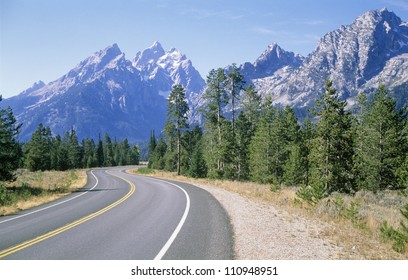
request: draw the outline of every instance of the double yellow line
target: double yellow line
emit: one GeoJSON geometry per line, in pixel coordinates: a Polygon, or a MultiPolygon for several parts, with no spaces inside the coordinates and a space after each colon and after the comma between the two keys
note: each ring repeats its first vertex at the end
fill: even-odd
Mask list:
{"type": "Polygon", "coordinates": [[[123,197],[115,202],[100,210],[85,217],[64,226],[33,239],[25,242],[13,247],[7,249],[0,252],[0,259],[17,252],[40,242],[57,235],[70,229],[86,222],[104,213],[117,206],[123,202],[127,199],[134,193],[135,189],[135,185],[130,181],[120,176],[109,173],[111,175],[119,178],[127,182],[131,187],[128,193],[123,197]]]}

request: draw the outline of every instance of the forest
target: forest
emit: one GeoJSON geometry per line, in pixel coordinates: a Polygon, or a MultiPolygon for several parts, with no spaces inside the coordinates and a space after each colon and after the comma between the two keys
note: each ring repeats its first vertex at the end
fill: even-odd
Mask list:
{"type": "Polygon", "coordinates": [[[251,84],[245,87],[244,78],[235,66],[228,71],[221,68],[210,72],[207,78],[207,88],[203,96],[206,101],[202,111],[205,121],[203,127],[196,126],[190,129],[188,125],[188,108],[184,89],[179,85],[175,86],[169,96],[167,121],[161,137],[157,138],[153,130],[149,142],[149,167],[174,172],[187,176],[246,181],[252,181],[264,184],[270,184],[277,188],[284,186],[301,186],[299,194],[312,203],[334,192],[353,194],[357,191],[363,189],[375,192],[386,189],[404,189],[408,187],[408,152],[407,115],[406,108],[398,109],[395,100],[382,84],[371,96],[361,92],[357,99],[357,110],[355,114],[348,110],[346,101],[341,100],[331,80],[326,81],[325,92],[310,111],[310,115],[300,124],[293,108],[274,106],[270,98],[263,99],[251,84]],[[225,114],[227,105],[230,110],[225,114]]]}

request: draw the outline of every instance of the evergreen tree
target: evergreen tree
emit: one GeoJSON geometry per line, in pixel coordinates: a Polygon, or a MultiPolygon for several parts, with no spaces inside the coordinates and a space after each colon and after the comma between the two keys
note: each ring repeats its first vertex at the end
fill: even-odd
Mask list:
{"type": "Polygon", "coordinates": [[[235,65],[237,64],[232,64],[230,71],[227,78],[227,87],[231,102],[231,112],[232,114],[231,125],[233,136],[235,133],[235,120],[236,102],[238,101],[240,93],[244,87],[245,82],[244,79],[243,75],[240,73],[239,68],[235,65]]]}
{"type": "Polygon", "coordinates": [[[104,138],[103,148],[104,156],[104,161],[103,166],[108,167],[115,166],[114,157],[113,145],[110,137],[109,137],[108,133],[105,133],[104,138]]]}
{"type": "Polygon", "coordinates": [[[272,180],[271,176],[271,172],[272,168],[271,163],[272,152],[271,147],[271,129],[268,123],[266,118],[261,118],[258,124],[257,128],[250,144],[249,164],[250,176],[253,181],[261,183],[270,183],[272,180]]]}
{"type": "Polygon", "coordinates": [[[224,149],[227,145],[223,141],[223,130],[226,126],[224,122],[225,118],[222,114],[222,110],[228,102],[228,96],[226,90],[226,81],[227,81],[224,69],[220,68],[217,70],[211,70],[207,78],[207,88],[203,96],[207,100],[206,107],[204,111],[204,115],[206,119],[206,131],[204,135],[205,139],[205,155],[208,171],[208,175],[211,177],[218,178],[223,176],[225,161],[225,154],[223,154],[224,149]]]}
{"type": "Polygon", "coordinates": [[[372,102],[366,102],[367,98],[362,94],[359,99],[360,101],[360,122],[356,130],[357,136],[355,155],[355,162],[354,169],[356,174],[358,187],[364,189],[375,191],[388,188],[397,188],[399,184],[397,174],[398,170],[405,160],[406,151],[404,134],[404,117],[401,113],[397,111],[395,100],[389,94],[382,84],[374,94],[372,102]]]}
{"type": "Polygon", "coordinates": [[[316,136],[313,142],[311,154],[313,168],[310,180],[313,187],[322,190],[325,194],[329,194],[335,191],[349,193],[355,190],[352,174],[353,158],[353,148],[352,117],[350,112],[346,111],[346,101],[340,101],[337,93],[332,84],[332,80],[327,80],[325,85],[326,91],[321,100],[317,100],[317,105],[314,109],[314,114],[319,120],[316,129],[316,136]]]}
{"type": "Polygon", "coordinates": [[[156,141],[155,131],[153,130],[152,129],[149,141],[148,150],[148,168],[152,168],[153,160],[153,154],[157,144],[156,141]]]}
{"type": "Polygon", "coordinates": [[[104,150],[103,143],[99,135],[97,150],[96,151],[96,157],[97,161],[96,162],[98,167],[103,167],[104,165],[105,160],[104,157],[104,150]]]}
{"type": "Polygon", "coordinates": [[[156,145],[155,149],[152,154],[151,159],[152,161],[151,168],[156,169],[163,170],[165,167],[165,157],[164,159],[167,149],[167,145],[163,138],[160,138],[156,145]]]}
{"type": "Polygon", "coordinates": [[[175,129],[177,142],[176,141],[177,167],[177,174],[180,175],[181,161],[181,137],[182,129],[188,128],[188,117],[187,115],[189,110],[186,98],[185,91],[182,85],[175,85],[172,90],[169,96],[168,101],[167,123],[166,126],[170,127],[171,130],[175,129]]]}
{"type": "Polygon", "coordinates": [[[80,168],[81,166],[81,148],[78,142],[78,138],[77,138],[75,129],[73,128],[72,127],[69,138],[68,156],[70,164],[70,168],[80,168]]]}
{"type": "Polygon", "coordinates": [[[257,123],[258,123],[261,109],[262,102],[262,98],[261,97],[257,92],[252,84],[250,84],[245,88],[244,93],[244,95],[242,103],[243,109],[244,114],[246,118],[251,125],[251,134],[253,135],[255,131],[257,123]]]}
{"type": "MultiPolygon", "coordinates": [[[[18,167],[21,156],[21,149],[17,139],[18,134],[22,124],[17,124],[13,114],[12,109],[9,107],[5,109],[0,109],[0,175],[0,181],[8,181],[16,179],[14,173],[18,167]]],[[[0,94],[0,102],[2,101],[2,97],[0,94]]]]}
{"type": "Polygon", "coordinates": [[[241,111],[238,116],[236,127],[236,139],[237,151],[235,160],[236,166],[236,178],[239,180],[245,180],[249,179],[249,155],[250,151],[249,150],[251,141],[255,132],[252,128],[252,124],[247,118],[245,113],[241,111]]]}
{"type": "Polygon", "coordinates": [[[49,128],[45,128],[42,124],[39,124],[36,130],[33,134],[31,140],[27,143],[26,147],[26,151],[25,166],[32,171],[45,170],[49,170],[51,166],[51,153],[50,155],[51,147],[51,132],[49,128]]]}
{"type": "Polygon", "coordinates": [[[285,152],[283,160],[285,161],[283,173],[283,181],[288,185],[297,185],[302,183],[304,174],[304,165],[302,153],[301,138],[300,127],[294,111],[291,107],[285,107],[283,114],[283,124],[284,148],[285,152]]]}
{"type": "Polygon", "coordinates": [[[302,169],[304,173],[303,174],[303,178],[302,183],[307,186],[309,186],[309,183],[311,168],[310,168],[312,160],[311,159],[311,153],[313,140],[315,136],[315,132],[314,127],[309,117],[307,117],[304,121],[303,126],[301,132],[301,151],[303,167],[302,169]]]}

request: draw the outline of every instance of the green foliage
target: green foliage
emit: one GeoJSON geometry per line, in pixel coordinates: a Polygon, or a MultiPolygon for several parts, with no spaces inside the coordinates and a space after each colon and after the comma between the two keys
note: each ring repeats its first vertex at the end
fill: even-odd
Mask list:
{"type": "Polygon", "coordinates": [[[25,164],[28,169],[32,171],[36,171],[40,170],[42,171],[51,169],[51,146],[52,142],[51,129],[45,127],[41,124],[39,124],[36,130],[33,134],[31,139],[25,146],[26,150],[25,155],[25,164]]]}
{"type": "Polygon", "coordinates": [[[172,90],[169,96],[168,101],[168,108],[166,124],[165,128],[166,134],[168,140],[167,144],[171,143],[171,139],[174,137],[176,140],[176,150],[172,149],[172,145],[168,145],[168,153],[166,156],[166,170],[170,171],[177,170],[177,174],[180,175],[181,173],[181,156],[182,150],[181,135],[182,129],[188,128],[188,116],[187,116],[189,109],[186,98],[185,91],[182,85],[175,85],[172,90]],[[176,155],[176,161],[174,166],[174,152],[176,155]]]}
{"type": "MultiPolygon", "coordinates": [[[[0,181],[9,181],[14,180],[15,176],[14,172],[18,167],[21,156],[21,149],[19,144],[17,141],[17,136],[22,125],[17,125],[11,108],[1,109],[0,107],[0,142],[1,146],[0,151],[0,181]]],[[[2,101],[2,97],[0,94],[0,102],[2,101]]]]}
{"type": "Polygon", "coordinates": [[[332,86],[332,82],[327,79],[326,86],[326,92],[321,99],[317,101],[317,106],[313,109],[314,115],[320,119],[316,126],[316,134],[313,140],[311,150],[311,169],[310,185],[319,185],[319,189],[323,187],[328,194],[335,192],[352,193],[355,189],[352,172],[353,162],[353,147],[354,143],[352,127],[352,118],[351,113],[345,110],[346,105],[346,101],[340,101],[335,89],[332,86]]]}
{"type": "Polygon", "coordinates": [[[144,168],[138,168],[136,172],[139,174],[146,175],[154,174],[155,171],[153,171],[155,170],[147,167],[142,167],[144,168]]]}
{"type": "Polygon", "coordinates": [[[384,86],[380,85],[378,89],[375,93],[371,102],[367,102],[363,94],[361,94],[360,101],[360,121],[357,126],[357,135],[355,151],[354,168],[356,176],[356,180],[359,188],[374,191],[382,190],[387,188],[391,188],[395,189],[404,186],[406,179],[406,165],[407,145],[403,130],[404,117],[400,112],[396,110],[396,104],[393,98],[388,93],[384,86]],[[398,182],[398,174],[401,178],[398,182]]]}
{"type": "Polygon", "coordinates": [[[296,195],[308,203],[313,206],[317,204],[320,200],[327,196],[326,189],[323,184],[317,184],[310,186],[302,185],[300,189],[296,192],[296,195]]]}
{"type": "MultiPolygon", "coordinates": [[[[384,240],[389,240],[393,241],[393,248],[396,252],[403,253],[406,251],[406,247],[408,244],[408,226],[404,221],[400,221],[400,227],[397,229],[393,228],[392,226],[388,226],[388,223],[385,221],[382,226],[380,230],[381,230],[381,234],[384,240]]],[[[408,204],[406,204],[402,210],[401,208],[401,212],[406,222],[407,220],[408,222],[408,204]]]]}
{"type": "Polygon", "coordinates": [[[16,196],[13,192],[9,191],[6,187],[0,184],[0,206],[4,206],[11,205],[16,201],[16,196]]]}

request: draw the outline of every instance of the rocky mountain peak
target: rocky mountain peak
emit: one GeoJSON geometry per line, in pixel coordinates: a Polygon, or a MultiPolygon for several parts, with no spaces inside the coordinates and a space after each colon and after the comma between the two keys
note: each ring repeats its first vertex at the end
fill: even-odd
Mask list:
{"type": "Polygon", "coordinates": [[[157,41],[155,41],[152,46],[140,52],[137,52],[133,62],[134,66],[139,69],[145,68],[147,65],[155,63],[159,58],[165,54],[165,52],[161,44],[157,41]]]}

